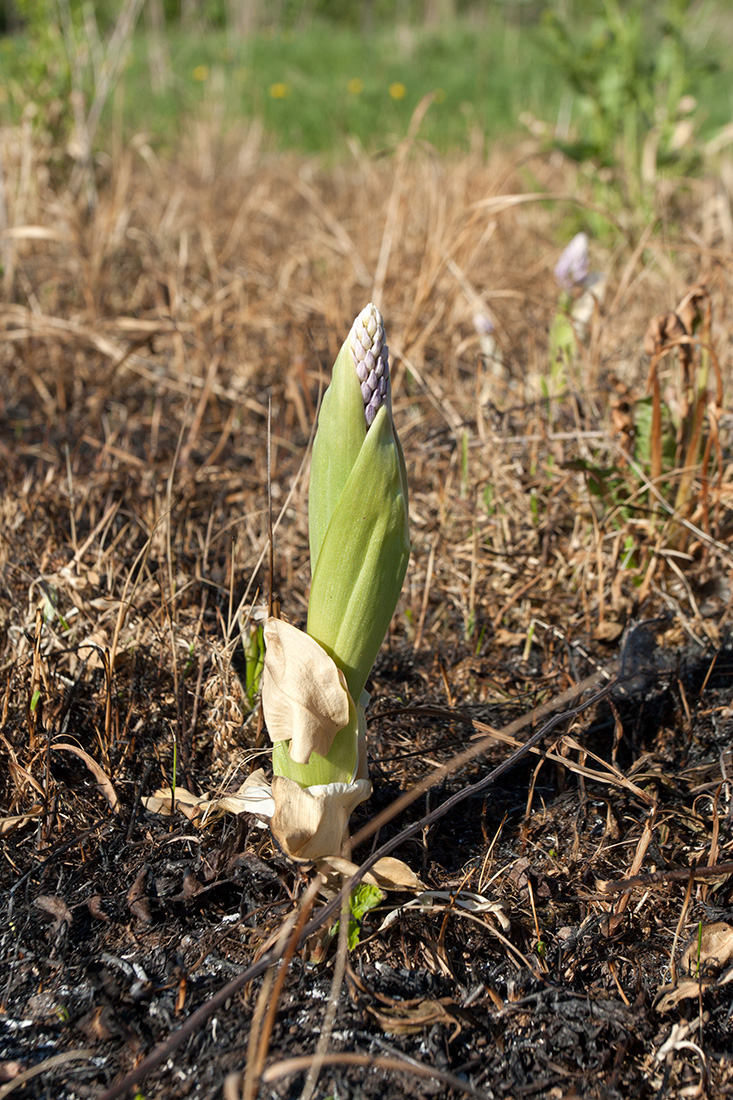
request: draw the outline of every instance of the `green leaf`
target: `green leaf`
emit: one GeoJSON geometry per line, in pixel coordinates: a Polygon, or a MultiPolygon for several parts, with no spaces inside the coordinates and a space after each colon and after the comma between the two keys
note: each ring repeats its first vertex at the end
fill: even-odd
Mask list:
{"type": "Polygon", "coordinates": [[[314,441],[311,465],[309,497],[309,535],[311,567],[314,572],[324,538],[339,499],[364,442],[367,433],[363,400],[352,353],[346,340],[342,346],[334,365],[331,383],[323,398],[319,415],[318,429],[314,441]]]}
{"type": "Polygon", "coordinates": [[[354,919],[358,921],[362,920],[366,913],[380,904],[386,895],[377,885],[361,882],[352,893],[350,900],[350,910],[354,919]]]}
{"type": "MultiPolygon", "coordinates": [[[[357,947],[360,941],[361,923],[366,913],[379,905],[386,896],[378,886],[367,883],[360,883],[352,893],[349,902],[350,914],[348,934],[348,950],[352,951],[357,947]]],[[[331,932],[332,936],[337,935],[340,922],[336,921],[331,932]]]]}
{"type": "Polygon", "coordinates": [[[550,376],[555,385],[555,395],[566,383],[565,372],[575,359],[577,355],[577,342],[574,328],[570,319],[566,313],[559,312],[555,315],[550,331],[549,341],[550,363],[550,376]]]}
{"type": "Polygon", "coordinates": [[[359,700],[397,604],[409,558],[407,491],[404,457],[392,423],[390,410],[384,405],[377,414],[357,457],[335,508],[323,540],[313,573],[309,604],[307,631],[331,656],[344,673],[352,699],[359,700]]]}
{"type": "Polygon", "coordinates": [[[264,664],[264,657],[265,651],[262,624],[249,623],[243,636],[243,644],[245,659],[245,693],[250,709],[254,707],[259,690],[264,664]]]}

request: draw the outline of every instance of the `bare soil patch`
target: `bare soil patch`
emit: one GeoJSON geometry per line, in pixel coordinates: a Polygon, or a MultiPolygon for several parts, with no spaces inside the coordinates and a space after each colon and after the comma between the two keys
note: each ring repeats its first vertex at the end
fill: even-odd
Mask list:
{"type": "MultiPolygon", "coordinates": [[[[393,365],[396,416],[410,473],[413,553],[401,604],[373,675],[369,738],[374,796],[353,818],[354,832],[483,733],[525,718],[518,740],[589,697],[573,688],[592,675],[607,696],[552,728],[539,752],[396,848],[433,892],[433,908],[406,908],[384,929],[383,920],[412,896],[395,894],[366,918],[337,999],[316,1096],[657,1097],[731,1095],[731,829],[731,452],[724,406],[709,476],[697,466],[685,508],[670,516],[629,461],[629,413],[644,396],[649,362],[642,345],[649,321],[703,284],[712,310],[711,338],[727,396],[731,387],[729,198],[703,182],[678,188],[655,229],[613,213],[591,251],[609,286],[577,361],[549,392],[548,334],[558,303],[552,270],[572,218],[598,204],[585,181],[530,148],[447,163],[420,149],[330,168],[244,146],[210,156],[202,140],[175,164],[161,165],[142,140],[99,166],[99,204],[93,212],[63,184],[59,155],[26,133],[2,134],[7,212],[0,328],[0,827],[3,833],[0,1016],[0,1095],[76,1100],[103,1095],[263,951],[305,894],[310,874],[284,860],[253,816],[152,815],[141,800],[173,781],[198,796],[236,789],[254,766],[267,766],[266,741],[244,694],[239,608],[263,603],[268,589],[266,431],[272,405],[272,490],[276,515],[274,590],[288,619],[302,626],[308,593],[306,449],[320,391],[354,314],[373,297],[385,315],[393,365]],[[493,317],[501,363],[484,356],[472,318],[481,309],[493,317]],[[614,492],[600,493],[588,469],[606,470],[614,492]],[[501,908],[465,908],[467,892],[501,908]]],[[[284,1060],[312,1056],[329,1010],[338,949],[326,926],[290,958],[263,1048],[263,1080],[232,1077],[257,1063],[249,1035],[261,1035],[260,978],[247,984],[139,1084],[143,1097],[301,1096],[305,1069],[284,1060]]],[[[380,844],[492,770],[513,748],[497,738],[482,756],[447,775],[380,830],[380,844]]],[[[674,355],[662,383],[674,390],[674,355]]]]}

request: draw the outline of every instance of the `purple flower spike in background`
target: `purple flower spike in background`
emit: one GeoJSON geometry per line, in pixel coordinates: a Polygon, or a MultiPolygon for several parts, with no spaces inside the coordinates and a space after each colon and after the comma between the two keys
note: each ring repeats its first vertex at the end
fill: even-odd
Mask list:
{"type": "Polygon", "coordinates": [[[475,312],[472,319],[475,332],[480,336],[489,336],[493,334],[495,330],[495,325],[491,319],[486,313],[480,312],[475,312]]]}
{"type": "Polygon", "coordinates": [[[583,284],[589,272],[589,242],[588,237],[584,232],[580,232],[571,240],[562,253],[554,269],[555,278],[562,289],[568,291],[583,284]]]}

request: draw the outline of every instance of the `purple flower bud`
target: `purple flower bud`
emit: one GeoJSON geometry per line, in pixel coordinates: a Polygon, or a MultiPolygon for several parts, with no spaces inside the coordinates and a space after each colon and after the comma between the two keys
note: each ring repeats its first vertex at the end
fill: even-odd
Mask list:
{"type": "Polygon", "coordinates": [[[495,330],[495,325],[489,316],[482,312],[476,312],[472,319],[475,332],[479,335],[487,336],[493,334],[495,330]]]}
{"type": "Polygon", "coordinates": [[[371,426],[377,413],[383,404],[389,404],[390,396],[390,384],[388,348],[384,342],[384,328],[382,318],[376,306],[370,303],[360,312],[352,327],[349,342],[361,388],[367,427],[371,426]]]}
{"type": "Polygon", "coordinates": [[[554,269],[554,274],[557,282],[562,289],[568,291],[583,284],[589,272],[589,243],[588,236],[582,232],[577,234],[564,249],[554,269]]]}

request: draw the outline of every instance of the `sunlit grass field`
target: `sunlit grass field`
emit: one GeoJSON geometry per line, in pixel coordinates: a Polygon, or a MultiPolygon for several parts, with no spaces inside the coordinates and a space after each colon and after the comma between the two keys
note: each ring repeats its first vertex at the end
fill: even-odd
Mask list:
{"type": "MultiPolygon", "coordinates": [[[[316,152],[338,148],[348,136],[354,137],[368,148],[404,132],[410,116],[423,96],[432,93],[433,101],[422,134],[440,149],[467,146],[476,127],[489,137],[516,128],[522,111],[560,100],[536,33],[504,24],[500,26],[456,24],[441,32],[407,27],[381,31],[366,38],[353,31],[316,24],[303,31],[260,36],[233,49],[222,35],[198,43],[184,36],[171,40],[171,66],[176,85],[194,107],[222,95],[226,101],[225,115],[231,124],[248,117],[260,117],[281,146],[316,152]]],[[[175,103],[169,94],[160,104],[175,113],[175,103]]]]}
{"type": "MultiPolygon", "coordinates": [[[[340,153],[352,138],[373,154],[403,135],[417,104],[428,94],[433,100],[421,127],[421,138],[440,151],[466,151],[480,134],[483,141],[523,132],[530,115],[554,128],[559,120],[572,119],[577,104],[550,49],[543,21],[495,4],[474,16],[432,28],[408,25],[384,26],[370,33],[314,20],[297,30],[269,30],[244,39],[222,29],[167,27],[161,35],[140,20],[123,73],[102,115],[102,132],[126,139],[143,131],[163,148],[173,147],[194,118],[213,120],[223,133],[256,120],[264,125],[271,148],[340,153]]],[[[44,44],[18,34],[0,39],[0,123],[16,123],[32,101],[52,119],[69,111],[64,81],[66,50],[60,31],[51,29],[44,44]]],[[[733,85],[726,75],[725,35],[718,35],[714,19],[707,32],[698,34],[698,43],[724,71],[700,76],[695,85],[704,136],[714,134],[733,116],[733,85]]]]}

